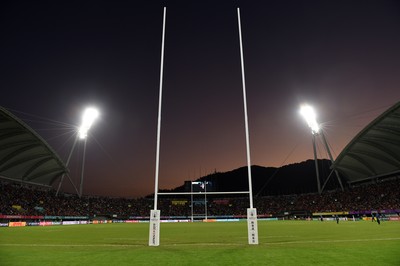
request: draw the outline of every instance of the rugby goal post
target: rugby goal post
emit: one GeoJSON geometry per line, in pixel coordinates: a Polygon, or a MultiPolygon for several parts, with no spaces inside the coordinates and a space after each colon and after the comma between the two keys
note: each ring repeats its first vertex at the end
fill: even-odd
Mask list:
{"type": "MultiPolygon", "coordinates": [[[[248,243],[252,245],[258,245],[258,236],[257,213],[256,208],[253,207],[252,180],[251,173],[250,147],[248,121],[247,106],[246,89],[243,50],[241,25],[240,12],[240,8],[237,9],[239,36],[240,47],[241,67],[242,79],[243,99],[245,127],[246,145],[246,151],[248,174],[249,191],[223,192],[205,192],[209,194],[249,194],[249,203],[250,207],[247,210],[248,240],[248,243]]],[[[155,181],[154,204],[154,209],[150,211],[149,246],[160,246],[160,210],[157,209],[158,195],[175,194],[193,194],[193,192],[187,193],[164,193],[158,192],[159,168],[160,141],[161,125],[162,96],[163,74],[165,39],[166,17],[166,7],[164,7],[163,12],[162,42],[161,49],[160,75],[159,92],[159,103],[158,114],[157,135],[155,181]]]]}

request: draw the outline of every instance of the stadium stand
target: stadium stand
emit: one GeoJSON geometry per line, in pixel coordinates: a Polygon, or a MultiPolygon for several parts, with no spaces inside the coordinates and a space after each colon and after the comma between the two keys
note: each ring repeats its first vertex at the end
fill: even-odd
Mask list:
{"type": "Polygon", "coordinates": [[[341,173],[348,184],[356,183],[392,175],[400,175],[400,101],[383,113],[374,120],[355,136],[334,161],[333,168],[341,173]]]}
{"type": "Polygon", "coordinates": [[[39,184],[43,186],[51,186],[62,174],[68,174],[68,169],[56,153],[37,133],[21,120],[5,109],[0,106],[0,178],[28,183],[39,184]]]}
{"type": "MultiPolygon", "coordinates": [[[[3,108],[0,108],[0,172],[0,176],[4,181],[0,181],[0,221],[28,219],[95,219],[102,216],[111,219],[147,219],[153,204],[153,198],[126,199],[122,198],[95,197],[61,194],[57,196],[51,185],[64,174],[68,174],[68,170],[63,162],[45,141],[24,123],[3,108]],[[39,189],[36,185],[44,186],[39,189]]],[[[260,217],[285,217],[289,218],[330,215],[357,216],[371,215],[372,212],[399,216],[400,208],[400,129],[400,103],[397,103],[376,119],[356,136],[341,153],[334,163],[333,168],[340,172],[349,185],[345,191],[327,191],[321,194],[308,194],[256,197],[254,201],[260,217]]],[[[207,216],[228,216],[245,217],[249,199],[243,198],[209,197],[207,204],[207,216]]],[[[189,217],[192,212],[190,198],[161,198],[158,206],[163,217],[189,217]]],[[[196,213],[204,212],[205,206],[200,203],[192,206],[196,213]]]]}
{"type": "MultiPolygon", "coordinates": [[[[140,217],[147,218],[153,205],[153,199],[149,198],[128,199],[124,198],[94,197],[85,196],[80,199],[77,195],[67,194],[56,196],[54,190],[40,189],[25,185],[2,182],[0,189],[0,217],[10,215],[37,216],[48,216],[54,217],[59,216],[78,217],[82,216],[92,219],[99,217],[107,217],[111,219],[127,219],[131,217],[140,217]]],[[[291,214],[301,211],[308,214],[317,213],[342,212],[348,215],[354,214],[361,215],[365,214],[370,215],[371,212],[379,212],[398,215],[400,211],[400,178],[396,178],[384,182],[358,186],[348,191],[334,191],[323,193],[322,195],[316,194],[288,195],[255,198],[255,205],[260,216],[273,217],[291,216],[291,214]]],[[[207,201],[207,211],[209,216],[224,216],[228,215],[239,216],[245,216],[248,202],[247,198],[214,198],[207,201]]],[[[190,217],[190,199],[185,200],[170,198],[161,198],[159,204],[162,215],[174,217],[190,217]]],[[[205,206],[194,206],[200,210],[205,206]]]]}

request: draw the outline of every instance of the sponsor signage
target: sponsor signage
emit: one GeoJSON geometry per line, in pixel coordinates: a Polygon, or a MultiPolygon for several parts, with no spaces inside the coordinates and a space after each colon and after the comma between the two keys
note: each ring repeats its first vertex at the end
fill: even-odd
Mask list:
{"type": "Polygon", "coordinates": [[[62,225],[69,225],[80,224],[80,222],[78,221],[64,221],[63,220],[62,225]]]}
{"type": "Polygon", "coordinates": [[[139,223],[139,220],[127,220],[124,222],[129,223],[139,223]]]}
{"type": "Polygon", "coordinates": [[[60,219],[65,220],[86,220],[90,218],[87,216],[45,216],[43,217],[42,215],[42,219],[51,220],[62,220],[60,219]]]}
{"type": "Polygon", "coordinates": [[[258,232],[257,217],[257,213],[255,208],[248,208],[247,211],[248,232],[248,243],[251,244],[258,244],[258,232]]]}
{"type": "Polygon", "coordinates": [[[321,216],[328,215],[347,215],[350,213],[348,212],[320,212],[316,213],[312,213],[313,216],[319,216],[323,215],[321,216]]]}
{"type": "Polygon", "coordinates": [[[173,200],[171,201],[172,205],[183,205],[187,204],[187,200],[173,200]]]}
{"type": "Polygon", "coordinates": [[[10,222],[9,225],[9,227],[21,227],[26,226],[26,222],[10,222]]]}
{"type": "Polygon", "coordinates": [[[353,211],[349,212],[349,214],[360,215],[370,215],[372,213],[376,213],[391,214],[400,213],[400,210],[398,209],[393,209],[389,210],[373,210],[357,211],[353,211]]]}
{"type": "Polygon", "coordinates": [[[35,219],[37,220],[42,219],[45,217],[43,216],[32,216],[16,215],[0,215],[0,219],[35,219]]]}
{"type": "Polygon", "coordinates": [[[160,210],[151,210],[150,217],[150,223],[149,242],[149,246],[159,246],[159,242],[160,222],[160,210]]]}
{"type": "Polygon", "coordinates": [[[53,225],[53,222],[49,221],[43,221],[38,224],[41,226],[49,226],[53,225]]]}

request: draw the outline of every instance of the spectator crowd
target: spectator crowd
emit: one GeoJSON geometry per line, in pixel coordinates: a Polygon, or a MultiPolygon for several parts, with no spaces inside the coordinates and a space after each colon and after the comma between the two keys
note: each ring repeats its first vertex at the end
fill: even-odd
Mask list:
{"type": "MultiPolygon", "coordinates": [[[[0,182],[0,215],[52,216],[86,216],[90,217],[103,216],[120,218],[139,217],[148,217],[153,206],[153,197],[133,199],[85,196],[80,198],[76,195],[60,193],[57,197],[54,190],[42,189],[14,183],[0,182]]],[[[389,181],[359,186],[343,191],[327,191],[320,194],[312,194],[290,195],[259,197],[254,198],[254,205],[259,215],[280,215],[285,212],[298,211],[306,211],[310,213],[325,212],[396,210],[400,210],[400,179],[397,178],[389,181]]],[[[248,197],[222,197],[215,195],[206,197],[202,195],[194,195],[192,199],[190,195],[171,198],[159,197],[158,207],[161,211],[162,216],[191,216],[191,214],[203,214],[206,210],[208,216],[217,215],[245,215],[250,203],[248,197]],[[207,199],[207,206],[204,205],[207,199]]]]}

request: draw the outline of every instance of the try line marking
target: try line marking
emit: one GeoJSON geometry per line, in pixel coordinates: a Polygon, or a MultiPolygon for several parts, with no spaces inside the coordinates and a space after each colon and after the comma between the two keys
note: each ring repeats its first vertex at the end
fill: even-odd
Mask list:
{"type": "Polygon", "coordinates": [[[352,239],[332,240],[313,240],[293,241],[287,241],[277,242],[267,243],[265,244],[272,245],[276,245],[293,244],[297,244],[316,243],[336,243],[355,242],[360,242],[379,241],[393,241],[400,240],[400,238],[377,238],[375,239],[352,239]]]}
{"type": "MultiPolygon", "coordinates": [[[[14,243],[16,244],[8,243],[0,243],[0,246],[6,246],[41,247],[139,247],[148,246],[145,244],[26,244],[14,243]]],[[[317,240],[295,241],[291,241],[271,242],[259,243],[262,245],[275,245],[296,244],[319,243],[335,243],[356,242],[379,241],[396,241],[400,240],[400,236],[399,238],[392,238],[358,239],[353,239],[331,240],[317,240]]],[[[216,243],[210,242],[212,243],[165,243],[164,246],[244,246],[248,244],[234,243],[216,243]]]]}

